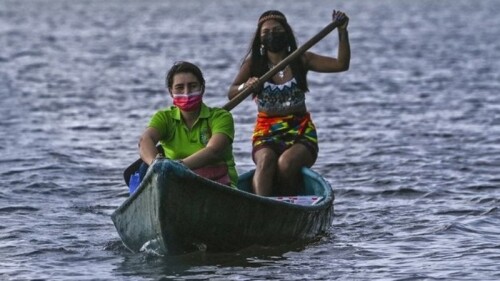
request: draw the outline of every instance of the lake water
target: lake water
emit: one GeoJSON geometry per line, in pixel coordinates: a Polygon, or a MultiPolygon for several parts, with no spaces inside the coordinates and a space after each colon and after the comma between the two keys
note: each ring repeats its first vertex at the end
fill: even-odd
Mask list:
{"type": "MultiPolygon", "coordinates": [[[[500,280],[500,38],[500,1],[429,1],[389,0],[373,1],[264,1],[260,0],[176,1],[142,1],[0,0],[0,280],[496,280],[500,280]],[[330,182],[335,192],[335,217],[329,233],[314,243],[271,248],[256,247],[235,253],[197,253],[174,257],[161,257],[146,253],[132,254],[124,248],[109,216],[129,195],[122,178],[122,170],[138,157],[137,140],[154,111],[171,103],[163,87],[163,75],[175,60],[188,60],[200,65],[207,78],[206,104],[219,107],[227,103],[226,93],[252,37],[260,13],[271,8],[284,11],[302,45],[330,22],[332,9],[344,10],[351,18],[349,25],[352,53],[350,71],[337,74],[309,73],[310,91],[306,102],[319,131],[320,156],[313,168],[330,182]]],[[[239,172],[251,170],[250,139],[256,112],[252,100],[246,100],[232,110],[236,123],[235,154],[239,172]]],[[[336,55],[338,42],[336,30],[311,49],[317,53],[336,55]]]]}

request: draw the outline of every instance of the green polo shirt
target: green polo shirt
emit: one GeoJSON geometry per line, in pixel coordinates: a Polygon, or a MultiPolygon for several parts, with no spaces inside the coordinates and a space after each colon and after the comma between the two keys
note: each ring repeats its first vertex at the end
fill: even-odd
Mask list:
{"type": "MultiPolygon", "coordinates": [[[[234,138],[234,123],[232,115],[227,111],[220,108],[212,108],[208,107],[204,104],[202,104],[200,115],[191,130],[183,122],[179,108],[172,106],[163,110],[156,112],[151,119],[148,126],[156,129],[160,134],[160,143],[165,153],[165,157],[173,160],[185,158],[204,148],[213,134],[218,133],[226,134],[232,142],[234,138]]],[[[231,144],[223,153],[223,158],[228,168],[232,186],[236,186],[238,177],[237,173],[231,144]]]]}

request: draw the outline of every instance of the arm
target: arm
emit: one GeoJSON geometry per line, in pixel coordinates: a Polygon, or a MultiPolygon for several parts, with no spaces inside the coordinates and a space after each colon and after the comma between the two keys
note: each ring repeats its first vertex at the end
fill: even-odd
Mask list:
{"type": "Polygon", "coordinates": [[[347,30],[347,26],[349,21],[349,19],[346,15],[346,21],[343,25],[338,28],[339,43],[338,56],[338,63],[343,67],[343,71],[349,70],[351,54],[350,47],[349,39],[347,30]]]}
{"type": "Polygon", "coordinates": [[[346,21],[343,25],[338,27],[339,44],[337,58],[326,56],[319,55],[308,51],[305,55],[305,59],[308,69],[313,71],[320,72],[339,72],[346,71],[349,69],[351,53],[350,50],[350,45],[348,36],[347,27],[349,19],[344,13],[334,11],[333,16],[333,21],[346,21]]]}
{"type": "Polygon", "coordinates": [[[147,164],[151,165],[155,158],[159,151],[156,149],[156,145],[160,139],[160,134],[155,128],[149,127],[143,132],[139,141],[139,151],[141,159],[147,164]]]}
{"type": "Polygon", "coordinates": [[[221,109],[213,109],[212,115],[209,121],[212,135],[204,148],[189,156],[183,159],[184,164],[191,169],[197,169],[204,166],[215,165],[222,163],[224,163],[229,152],[232,154],[232,147],[231,145],[233,141],[235,132],[233,116],[228,111],[221,109]]]}
{"type": "Polygon", "coordinates": [[[185,166],[191,169],[195,169],[203,167],[208,165],[215,164],[223,160],[223,153],[231,143],[230,138],[226,135],[222,133],[215,133],[210,139],[206,147],[189,156],[182,160],[185,166]]]}

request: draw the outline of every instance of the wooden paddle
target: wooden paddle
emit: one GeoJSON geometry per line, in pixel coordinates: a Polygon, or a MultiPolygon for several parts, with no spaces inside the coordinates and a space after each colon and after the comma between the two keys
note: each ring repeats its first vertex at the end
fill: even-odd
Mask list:
{"type": "Polygon", "coordinates": [[[299,48],[297,49],[257,80],[257,82],[250,87],[246,88],[239,93],[232,99],[221,108],[225,109],[229,111],[244,100],[246,98],[255,90],[261,86],[264,82],[268,80],[272,77],[277,73],[283,69],[289,64],[318,42],[337,27],[344,24],[344,20],[343,22],[332,22],[322,29],[320,32],[310,39],[299,48]]]}
{"type": "MultiPolygon", "coordinates": [[[[251,94],[254,90],[261,86],[261,85],[287,66],[292,61],[296,59],[306,51],[322,39],[337,27],[345,23],[343,22],[331,22],[318,33],[284,59],[274,67],[257,80],[257,82],[251,87],[244,89],[228,102],[222,108],[229,111],[235,107],[251,94]]],[[[143,161],[139,158],[126,169],[123,174],[126,183],[129,184],[130,175],[136,171],[140,166],[143,161]]]]}

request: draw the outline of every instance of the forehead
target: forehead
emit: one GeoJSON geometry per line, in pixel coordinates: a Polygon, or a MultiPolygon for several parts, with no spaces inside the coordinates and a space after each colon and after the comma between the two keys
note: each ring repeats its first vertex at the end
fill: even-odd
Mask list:
{"type": "Polygon", "coordinates": [[[267,29],[271,29],[279,27],[279,28],[283,28],[283,25],[278,21],[273,19],[269,19],[262,23],[261,30],[267,29]]]}
{"type": "Polygon", "coordinates": [[[191,83],[195,82],[199,82],[197,78],[193,73],[187,72],[178,72],[180,73],[176,73],[173,77],[173,85],[180,84],[191,83]]]}

